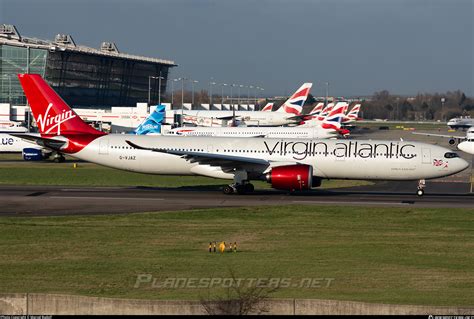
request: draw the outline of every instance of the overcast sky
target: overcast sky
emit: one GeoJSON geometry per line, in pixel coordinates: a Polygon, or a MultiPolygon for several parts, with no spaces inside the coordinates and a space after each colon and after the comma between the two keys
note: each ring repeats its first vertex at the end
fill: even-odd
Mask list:
{"type": "Polygon", "coordinates": [[[385,89],[395,94],[412,95],[418,92],[442,92],[459,89],[474,96],[474,0],[224,0],[41,0],[0,0],[0,23],[15,24],[21,35],[52,40],[57,33],[71,34],[76,43],[98,48],[103,41],[115,42],[121,52],[174,60],[179,66],[172,70],[171,78],[184,76],[200,81],[199,86],[207,88],[211,77],[217,82],[262,86],[268,95],[285,95],[291,93],[305,81],[314,82],[312,94],[325,95],[325,82],[329,82],[329,94],[339,96],[366,95],[385,89]]]}

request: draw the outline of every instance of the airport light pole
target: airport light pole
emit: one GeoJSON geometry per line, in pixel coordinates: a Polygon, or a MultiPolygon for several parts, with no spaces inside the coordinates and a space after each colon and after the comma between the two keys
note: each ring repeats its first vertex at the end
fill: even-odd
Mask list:
{"type": "MultiPolygon", "coordinates": [[[[250,85],[248,87],[248,98],[247,103],[250,104],[250,89],[253,89],[253,87],[254,86],[250,85]]],[[[254,105],[254,109],[255,111],[255,107],[254,105]]]]}
{"type": "Polygon", "coordinates": [[[183,123],[184,107],[184,81],[188,79],[183,77],[181,78],[177,79],[182,81],[182,87],[181,106],[181,121],[180,125],[181,127],[183,123]]]}
{"type": "Polygon", "coordinates": [[[194,103],[194,85],[195,83],[199,83],[199,81],[195,80],[191,80],[192,88],[192,99],[191,108],[193,107],[194,103]]]}
{"type": "Polygon", "coordinates": [[[210,100],[209,104],[210,110],[212,107],[212,85],[216,85],[217,83],[212,81],[213,79],[211,76],[211,80],[209,84],[209,102],[210,100]]]}
{"type": "Polygon", "coordinates": [[[257,90],[258,90],[261,88],[257,86],[255,88],[255,107],[257,104],[257,90]]]}
{"type": "Polygon", "coordinates": [[[174,82],[176,82],[179,80],[177,79],[173,79],[171,82],[172,86],[172,90],[171,94],[172,92],[171,101],[171,107],[172,109],[174,98],[174,82]]]}
{"type": "Polygon", "coordinates": [[[223,94],[225,93],[223,93],[224,91],[224,86],[227,86],[227,84],[223,83],[221,83],[221,109],[224,103],[224,101],[223,94]]]}
{"type": "Polygon", "coordinates": [[[161,76],[161,70],[160,72],[160,76],[158,77],[159,81],[159,101],[158,105],[161,105],[161,80],[165,78],[161,76]]]}
{"type": "Polygon", "coordinates": [[[152,78],[155,79],[157,78],[154,76],[148,76],[148,106],[149,108],[151,97],[150,98],[151,93],[150,95],[151,89],[151,80],[152,78]]]}
{"type": "Polygon", "coordinates": [[[328,103],[328,92],[329,82],[325,82],[326,86],[326,92],[325,105],[329,104],[328,103]]]}
{"type": "Polygon", "coordinates": [[[232,103],[233,98],[233,94],[232,90],[234,89],[231,89],[237,85],[235,84],[231,84],[230,86],[231,90],[230,93],[231,91],[230,96],[230,104],[233,109],[233,101],[232,103]]]}
{"type": "Polygon", "coordinates": [[[241,90],[241,89],[243,86],[244,85],[239,85],[238,88],[239,88],[238,91],[239,91],[238,98],[238,107],[240,104],[241,90]]]}

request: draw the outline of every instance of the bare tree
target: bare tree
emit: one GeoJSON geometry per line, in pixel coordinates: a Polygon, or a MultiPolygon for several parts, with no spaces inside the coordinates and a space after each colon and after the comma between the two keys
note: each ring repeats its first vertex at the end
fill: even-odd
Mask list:
{"type": "Polygon", "coordinates": [[[242,284],[241,280],[236,277],[234,271],[230,268],[230,278],[232,278],[232,285],[229,285],[223,295],[218,295],[212,296],[210,290],[208,292],[208,296],[205,298],[200,297],[201,304],[209,315],[237,315],[260,314],[268,312],[268,308],[265,302],[269,297],[272,294],[278,290],[279,286],[257,285],[248,285],[242,284]]]}

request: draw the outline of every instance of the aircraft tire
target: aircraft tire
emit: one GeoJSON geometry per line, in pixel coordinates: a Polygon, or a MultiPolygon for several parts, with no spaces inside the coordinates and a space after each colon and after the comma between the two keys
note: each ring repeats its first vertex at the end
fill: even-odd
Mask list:
{"type": "Polygon", "coordinates": [[[247,184],[245,184],[244,188],[246,193],[250,193],[254,192],[254,188],[255,189],[253,184],[249,183],[247,184]]]}
{"type": "Polygon", "coordinates": [[[224,194],[229,195],[233,194],[234,192],[233,186],[232,188],[230,185],[226,185],[225,187],[224,185],[223,192],[224,194]]]}

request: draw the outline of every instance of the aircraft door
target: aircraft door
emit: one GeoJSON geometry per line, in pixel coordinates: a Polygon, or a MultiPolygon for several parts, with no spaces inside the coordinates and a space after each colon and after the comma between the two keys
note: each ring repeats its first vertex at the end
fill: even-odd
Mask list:
{"type": "Polygon", "coordinates": [[[428,148],[422,148],[422,163],[425,164],[431,164],[431,150],[428,148]]]}
{"type": "Polygon", "coordinates": [[[99,150],[99,154],[103,155],[107,155],[108,154],[109,140],[107,139],[101,139],[100,141],[99,150]]]}

